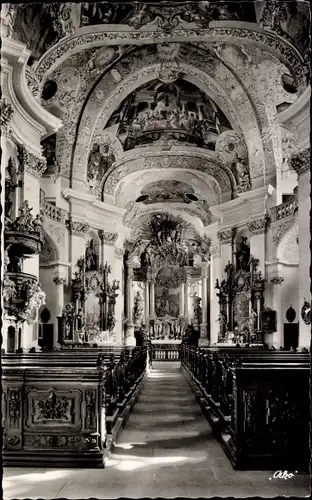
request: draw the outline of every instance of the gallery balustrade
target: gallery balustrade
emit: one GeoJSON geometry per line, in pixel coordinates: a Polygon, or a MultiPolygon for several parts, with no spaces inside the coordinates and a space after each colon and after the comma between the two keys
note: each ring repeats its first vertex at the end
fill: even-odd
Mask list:
{"type": "Polygon", "coordinates": [[[131,349],[114,348],[98,349],[74,349],[55,352],[19,354],[6,354],[2,356],[3,410],[3,459],[6,466],[64,467],[104,468],[105,451],[109,450],[117,437],[135,402],[140,386],[145,374],[147,359],[147,347],[131,349]]]}
{"type": "Polygon", "coordinates": [[[232,348],[224,349],[211,348],[201,349],[182,345],[181,352],[181,361],[199,401],[214,432],[235,469],[259,469],[284,468],[307,471],[309,462],[309,377],[310,367],[308,354],[282,351],[270,351],[263,349],[232,348]]]}

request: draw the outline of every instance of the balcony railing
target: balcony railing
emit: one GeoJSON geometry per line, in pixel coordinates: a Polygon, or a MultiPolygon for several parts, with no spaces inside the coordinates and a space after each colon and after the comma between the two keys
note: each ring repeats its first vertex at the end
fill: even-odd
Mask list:
{"type": "Polygon", "coordinates": [[[294,195],[291,199],[271,209],[271,222],[275,222],[283,219],[289,217],[293,216],[295,212],[298,208],[298,199],[296,195],[294,195]]]}

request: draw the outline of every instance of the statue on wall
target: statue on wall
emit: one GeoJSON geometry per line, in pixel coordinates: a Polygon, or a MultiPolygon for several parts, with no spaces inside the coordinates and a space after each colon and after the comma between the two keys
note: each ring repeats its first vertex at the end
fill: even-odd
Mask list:
{"type": "Polygon", "coordinates": [[[219,326],[219,335],[223,338],[226,332],[227,324],[227,319],[225,313],[221,312],[220,313],[218,318],[219,326]]]}
{"type": "Polygon", "coordinates": [[[94,248],[94,244],[93,239],[91,239],[87,246],[85,253],[85,268],[86,272],[91,271],[95,271],[97,268],[97,254],[94,248]]]}
{"type": "Polygon", "coordinates": [[[257,313],[253,310],[252,310],[249,316],[249,320],[248,322],[249,328],[249,332],[250,334],[254,334],[257,329],[257,313]]]}
{"type": "Polygon", "coordinates": [[[234,176],[235,175],[238,185],[239,190],[244,192],[252,188],[251,187],[251,186],[248,168],[246,161],[238,157],[237,157],[233,163],[234,176]]]}
{"type": "Polygon", "coordinates": [[[202,299],[195,293],[193,297],[193,305],[194,317],[195,323],[200,324],[202,321],[202,310],[201,303],[202,299]]]}
{"type": "Polygon", "coordinates": [[[151,265],[151,259],[149,251],[149,247],[146,247],[142,253],[141,252],[140,259],[141,267],[150,267],[151,265]]]}
{"type": "Polygon", "coordinates": [[[144,309],[143,306],[143,300],[141,296],[139,291],[138,291],[134,299],[134,305],[133,312],[133,316],[137,324],[137,322],[139,322],[142,317],[144,309]]]}
{"type": "Polygon", "coordinates": [[[236,261],[237,271],[247,271],[249,270],[250,248],[247,242],[249,242],[248,241],[247,237],[243,236],[242,235],[239,245],[238,249],[236,253],[236,261]]]}
{"type": "Polygon", "coordinates": [[[110,148],[108,144],[100,144],[95,143],[93,146],[88,159],[87,176],[87,181],[89,186],[91,190],[97,192],[98,188],[100,187],[101,181],[103,177],[115,161],[115,157],[110,148]]]}

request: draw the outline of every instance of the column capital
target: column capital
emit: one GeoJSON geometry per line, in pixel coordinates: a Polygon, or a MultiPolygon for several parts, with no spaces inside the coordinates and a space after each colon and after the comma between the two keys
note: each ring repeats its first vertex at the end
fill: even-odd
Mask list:
{"type": "Polygon", "coordinates": [[[18,157],[24,171],[32,175],[37,178],[40,178],[46,169],[47,165],[47,160],[43,156],[39,156],[31,152],[23,145],[18,147],[18,157]]]}
{"type": "Polygon", "coordinates": [[[70,229],[71,234],[75,236],[84,237],[85,237],[85,235],[89,229],[89,225],[88,224],[81,221],[75,221],[70,218],[68,222],[68,225],[70,229]]]}
{"type": "Polygon", "coordinates": [[[267,227],[269,222],[267,217],[263,217],[249,222],[247,224],[248,229],[252,236],[253,235],[257,235],[265,233],[267,227]]]}
{"type": "Polygon", "coordinates": [[[219,240],[221,245],[232,244],[234,236],[235,236],[236,232],[236,228],[231,228],[227,229],[222,229],[218,231],[217,236],[218,240],[219,240]]]}
{"type": "Polygon", "coordinates": [[[304,150],[300,152],[293,155],[292,156],[290,160],[290,164],[292,168],[296,171],[297,175],[300,176],[305,173],[305,172],[310,171],[310,147],[309,147],[304,150]]]}
{"type": "Polygon", "coordinates": [[[107,232],[103,230],[99,230],[99,236],[102,242],[106,245],[114,246],[115,242],[116,242],[118,237],[118,233],[116,232],[107,232]]]}
{"type": "Polygon", "coordinates": [[[4,138],[6,138],[10,136],[10,123],[14,113],[14,111],[10,103],[6,102],[5,99],[2,98],[0,101],[1,126],[1,134],[2,134],[4,138]]]}

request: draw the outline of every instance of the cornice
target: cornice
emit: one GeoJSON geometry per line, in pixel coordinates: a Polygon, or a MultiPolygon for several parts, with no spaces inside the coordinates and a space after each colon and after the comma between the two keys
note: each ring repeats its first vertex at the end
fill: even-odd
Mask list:
{"type": "Polygon", "coordinates": [[[289,125],[293,122],[301,121],[309,117],[310,111],[310,106],[311,88],[309,85],[304,91],[288,108],[281,112],[277,115],[279,123],[289,129],[289,125]]]}
{"type": "Polygon", "coordinates": [[[8,92],[14,111],[22,116],[22,117],[30,126],[34,126],[34,121],[36,125],[40,135],[55,133],[63,126],[63,122],[43,108],[34,98],[28,88],[26,77],[26,69],[27,61],[31,53],[24,44],[2,36],[1,56],[3,69],[7,67],[7,78],[12,81],[8,83],[8,92]]]}

